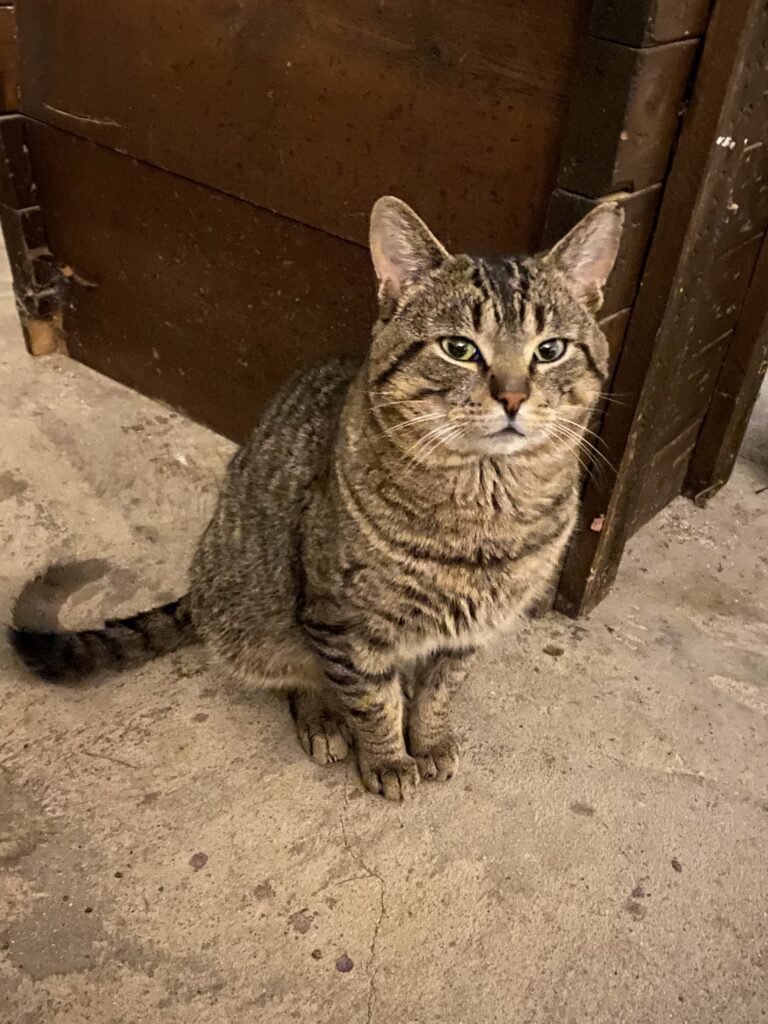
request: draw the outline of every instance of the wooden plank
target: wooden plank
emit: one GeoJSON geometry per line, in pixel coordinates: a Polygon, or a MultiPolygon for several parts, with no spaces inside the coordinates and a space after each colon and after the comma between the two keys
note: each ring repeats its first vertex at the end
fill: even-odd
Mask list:
{"type": "Polygon", "coordinates": [[[413,204],[448,244],[471,249],[526,251],[539,244],[547,200],[554,185],[574,66],[588,25],[586,0],[412,2],[408,0],[285,0],[269,4],[254,0],[98,0],[27,0],[19,5],[24,113],[349,240],[365,243],[369,206],[378,195],[392,191],[413,204]]]}
{"type": "Polygon", "coordinates": [[[610,450],[622,452],[617,475],[601,511],[606,521],[597,539],[578,534],[568,554],[556,605],[570,614],[584,614],[603,597],[615,576],[629,532],[679,491],[696,438],[698,417],[706,410],[706,395],[698,393],[704,409],[689,401],[698,382],[689,376],[697,355],[727,343],[727,330],[739,316],[755,256],[754,235],[764,229],[760,181],[768,175],[762,164],[765,154],[761,127],[768,119],[764,49],[768,42],[768,7],[760,0],[734,0],[728,5],[718,5],[711,21],[694,94],[665,193],[658,224],[613,385],[623,404],[607,408],[602,437],[610,450]],[[685,419],[677,412],[683,403],[690,402],[685,419]],[[742,205],[731,201],[737,192],[746,199],[742,205]],[[732,247],[733,238],[746,238],[748,242],[732,247]],[[672,437],[666,427],[673,419],[676,425],[672,437]],[[758,171],[753,155],[761,154],[758,171]],[[744,186],[745,175],[754,185],[744,186]]]}
{"type": "Polygon", "coordinates": [[[0,115],[0,203],[12,209],[24,209],[38,204],[23,136],[22,118],[17,114],[0,115]]]}
{"type": "Polygon", "coordinates": [[[591,197],[598,197],[618,191],[638,191],[663,180],[678,127],[685,92],[690,79],[698,46],[697,39],[644,49],[635,49],[600,39],[590,39],[584,48],[567,128],[558,183],[562,189],[591,197]]]}
{"type": "Polygon", "coordinates": [[[704,35],[710,12],[711,0],[596,0],[592,12],[590,30],[594,36],[637,47],[650,46],[704,35]]]}
{"type": "MultiPolygon", "coordinates": [[[[625,212],[625,226],[617,261],[606,290],[602,316],[609,316],[631,305],[635,298],[662,195],[662,185],[655,185],[636,193],[621,193],[614,197],[620,200],[625,212]]],[[[562,237],[600,201],[557,189],[550,200],[544,234],[544,245],[549,246],[562,237]]]]}
{"type": "Polygon", "coordinates": [[[742,443],[746,429],[768,367],[768,234],[765,235],[759,259],[738,325],[724,354],[717,383],[692,456],[684,485],[684,492],[701,504],[718,491],[729,479],[742,443]]]}
{"type": "Polygon", "coordinates": [[[31,124],[28,141],[45,217],[49,243],[59,262],[67,264],[69,297],[64,324],[70,354],[105,374],[175,406],[237,440],[245,438],[264,403],[297,367],[334,354],[364,352],[373,318],[374,289],[368,252],[360,247],[271,214],[47,126],[31,124]]]}
{"type": "Polygon", "coordinates": [[[5,113],[18,110],[19,54],[16,27],[16,13],[12,6],[0,7],[0,112],[5,113]]]}

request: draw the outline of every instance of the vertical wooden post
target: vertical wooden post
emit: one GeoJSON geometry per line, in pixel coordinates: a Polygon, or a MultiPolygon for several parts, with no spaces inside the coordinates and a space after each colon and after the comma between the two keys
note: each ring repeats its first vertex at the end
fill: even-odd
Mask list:
{"type": "Polygon", "coordinates": [[[584,527],[575,538],[567,557],[556,605],[571,615],[587,612],[605,595],[617,572],[624,545],[633,532],[681,491],[690,459],[707,412],[723,358],[737,324],[768,221],[768,201],[758,182],[768,176],[764,131],[768,118],[768,76],[762,56],[768,43],[768,8],[762,0],[719,0],[711,20],[692,99],[668,180],[647,264],[616,371],[614,390],[622,404],[607,407],[601,436],[610,453],[618,457],[616,477],[607,488],[589,483],[585,492],[584,527]],[[597,517],[603,525],[599,534],[588,527],[597,517]]]}

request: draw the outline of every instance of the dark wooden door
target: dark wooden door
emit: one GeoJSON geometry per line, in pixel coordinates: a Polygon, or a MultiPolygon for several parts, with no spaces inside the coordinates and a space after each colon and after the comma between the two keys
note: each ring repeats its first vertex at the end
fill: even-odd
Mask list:
{"type": "Polygon", "coordinates": [[[758,392],[766,340],[763,330],[768,304],[768,261],[765,240],[768,217],[768,4],[765,0],[720,0],[711,19],[693,92],[666,187],[639,293],[632,312],[601,429],[601,446],[616,468],[590,479],[585,490],[583,524],[569,552],[555,603],[571,615],[587,612],[603,597],[615,577],[627,538],[682,491],[696,495],[721,485],[729,472],[748,411],[758,392]]]}

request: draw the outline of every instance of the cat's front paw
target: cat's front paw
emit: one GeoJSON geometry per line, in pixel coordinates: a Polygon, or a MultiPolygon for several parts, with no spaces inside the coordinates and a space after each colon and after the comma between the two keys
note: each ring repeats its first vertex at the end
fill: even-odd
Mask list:
{"type": "Polygon", "coordinates": [[[449,733],[437,741],[430,744],[411,744],[411,751],[416,760],[421,778],[427,780],[447,781],[455,775],[458,769],[459,761],[459,744],[453,733],[449,733]]]}
{"type": "Polygon", "coordinates": [[[383,795],[388,800],[397,801],[411,798],[419,781],[419,773],[417,762],[407,755],[374,761],[369,761],[360,756],[360,774],[365,787],[371,792],[383,795]]]}

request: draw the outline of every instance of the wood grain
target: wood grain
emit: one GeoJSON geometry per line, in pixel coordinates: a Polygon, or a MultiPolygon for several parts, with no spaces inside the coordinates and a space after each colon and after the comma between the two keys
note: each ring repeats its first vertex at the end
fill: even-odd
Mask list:
{"type": "Polygon", "coordinates": [[[368,344],[373,311],[373,281],[368,254],[364,249],[235,200],[47,126],[31,124],[28,139],[51,249],[70,270],[64,326],[71,354],[96,369],[151,396],[160,398],[236,440],[244,439],[266,401],[296,368],[332,355],[362,353],[368,344]]]}
{"type": "Polygon", "coordinates": [[[662,181],[665,176],[698,46],[697,39],[644,49],[636,49],[600,39],[590,39],[583,49],[578,77],[568,121],[558,182],[560,188],[590,197],[599,197],[617,191],[639,191],[662,181]]]}
{"type": "Polygon", "coordinates": [[[413,204],[450,245],[520,252],[538,245],[547,201],[556,175],[572,75],[587,26],[589,0],[498,0],[413,1],[409,0],[282,0],[271,4],[253,0],[67,0],[20,0],[18,12],[22,51],[23,111],[31,116],[349,240],[365,243],[369,208],[379,194],[394,192],[413,204]]]}
{"type": "Polygon", "coordinates": [[[0,112],[9,112],[18,110],[19,62],[19,50],[16,29],[16,13],[12,6],[0,7],[0,112]]]}
{"type": "Polygon", "coordinates": [[[744,435],[768,367],[768,303],[765,298],[768,287],[768,233],[764,238],[760,255],[737,327],[728,338],[725,353],[720,363],[717,381],[691,459],[684,484],[684,493],[701,503],[711,497],[728,481],[743,441],[744,435]]]}

